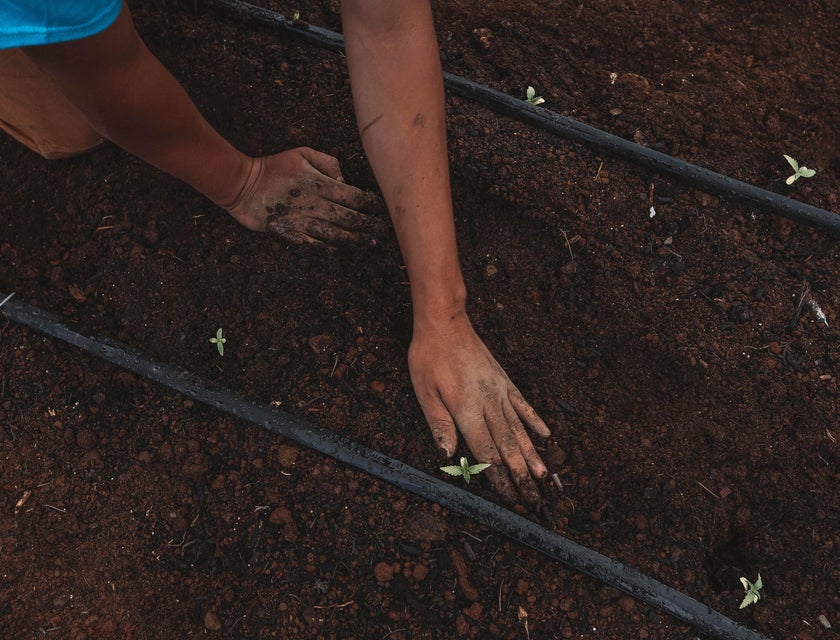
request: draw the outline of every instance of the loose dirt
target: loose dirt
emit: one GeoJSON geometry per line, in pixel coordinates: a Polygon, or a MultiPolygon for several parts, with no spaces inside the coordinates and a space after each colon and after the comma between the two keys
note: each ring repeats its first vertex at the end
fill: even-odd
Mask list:
{"type": "MultiPolygon", "coordinates": [[[[529,517],[674,587],[773,638],[828,639],[840,624],[840,436],[838,327],[840,264],[836,240],[747,206],[703,193],[450,97],[447,106],[458,233],[473,321],[493,352],[554,431],[540,449],[561,483],[543,486],[544,511],[529,517]],[[760,571],[764,584],[760,602],[741,610],[741,575],[753,580],[760,571]]],[[[0,322],[0,625],[6,638],[524,638],[696,638],[687,626],[456,515],[16,325],[0,322]]],[[[410,386],[405,359],[412,324],[409,292],[396,241],[388,236],[378,246],[323,253],[248,232],[185,186],[112,147],[72,160],[47,163],[5,137],[0,140],[0,289],[62,316],[79,331],[105,334],[260,402],[271,403],[436,475],[441,465],[410,386]],[[223,358],[209,341],[221,326],[227,339],[223,358]]],[[[542,1],[437,2],[435,12],[445,69],[522,98],[531,84],[549,108],[642,144],[837,212],[840,174],[839,5],[829,0],[777,3],[642,0],[542,1]],[[784,153],[818,172],[787,187],[784,153]]],[[[193,5],[152,0],[132,6],[139,29],[151,48],[182,82],[214,126],[249,154],[265,154],[305,144],[340,157],[348,180],[371,191],[377,188],[359,143],[343,57],[193,5]]],[[[340,29],[336,1],[265,4],[331,29],[340,29]]],[[[470,488],[490,496],[479,475],[470,488]]]]}

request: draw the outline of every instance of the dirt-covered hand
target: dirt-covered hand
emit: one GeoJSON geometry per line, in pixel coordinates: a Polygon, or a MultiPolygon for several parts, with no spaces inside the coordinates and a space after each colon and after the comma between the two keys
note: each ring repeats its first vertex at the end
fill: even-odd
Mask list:
{"type": "Polygon", "coordinates": [[[246,182],[235,201],[225,207],[234,218],[251,230],[275,233],[291,242],[336,245],[355,243],[369,243],[386,231],[388,225],[383,218],[374,216],[385,212],[384,205],[375,195],[360,190],[344,182],[337,159],[309,148],[301,147],[271,156],[253,159],[246,182]]]}
{"type": "Polygon", "coordinates": [[[447,457],[454,456],[457,446],[457,426],[476,461],[491,464],[484,474],[498,494],[509,503],[519,502],[517,496],[530,505],[539,504],[540,495],[534,479],[546,477],[547,469],[537,453],[525,428],[544,438],[550,435],[548,427],[523,397],[474,331],[466,315],[445,330],[415,332],[409,351],[409,368],[414,389],[439,450],[447,457]]]}

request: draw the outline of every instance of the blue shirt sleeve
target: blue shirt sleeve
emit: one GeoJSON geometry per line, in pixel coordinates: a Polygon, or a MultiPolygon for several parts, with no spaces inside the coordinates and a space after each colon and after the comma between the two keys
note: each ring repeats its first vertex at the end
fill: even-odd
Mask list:
{"type": "Polygon", "coordinates": [[[49,44],[84,38],[103,31],[113,23],[119,15],[122,5],[122,0],[0,0],[0,49],[25,46],[49,44]]]}

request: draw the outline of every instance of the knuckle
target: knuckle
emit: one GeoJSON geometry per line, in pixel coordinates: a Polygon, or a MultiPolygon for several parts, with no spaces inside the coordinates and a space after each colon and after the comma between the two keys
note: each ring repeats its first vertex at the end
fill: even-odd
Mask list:
{"type": "Polygon", "coordinates": [[[452,428],[452,423],[444,418],[430,418],[428,422],[430,429],[435,437],[440,437],[452,428]]]}
{"type": "Polygon", "coordinates": [[[522,437],[526,435],[526,431],[524,425],[520,419],[516,418],[509,422],[509,426],[511,431],[517,439],[517,440],[522,437]]]}
{"type": "Polygon", "coordinates": [[[490,463],[492,465],[497,466],[502,464],[502,459],[496,447],[491,442],[479,448],[481,449],[475,454],[480,457],[482,462],[490,463]]]}
{"type": "Polygon", "coordinates": [[[503,456],[508,456],[515,453],[519,450],[519,445],[517,440],[513,433],[507,430],[500,438],[499,447],[503,456]]]}

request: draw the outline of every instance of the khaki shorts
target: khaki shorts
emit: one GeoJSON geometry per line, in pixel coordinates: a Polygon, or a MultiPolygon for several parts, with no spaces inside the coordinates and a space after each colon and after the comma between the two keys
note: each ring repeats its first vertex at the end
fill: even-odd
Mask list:
{"type": "Polygon", "coordinates": [[[88,152],[102,145],[106,140],[97,133],[82,114],[20,49],[0,50],[0,128],[31,149],[48,159],[64,158],[88,152]]]}

